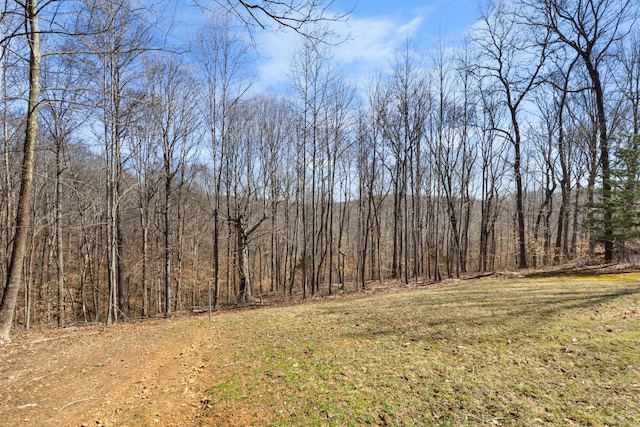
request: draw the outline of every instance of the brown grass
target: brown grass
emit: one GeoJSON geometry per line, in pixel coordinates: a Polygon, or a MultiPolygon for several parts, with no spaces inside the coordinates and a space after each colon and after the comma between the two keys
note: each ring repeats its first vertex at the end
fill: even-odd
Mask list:
{"type": "Polygon", "coordinates": [[[640,425],[640,411],[637,401],[640,389],[640,274],[628,274],[478,281],[404,293],[355,298],[217,317],[210,328],[227,331],[230,361],[243,362],[227,367],[211,385],[207,417],[215,424],[225,424],[233,414],[241,414],[244,423],[256,425],[595,425],[640,425]]]}

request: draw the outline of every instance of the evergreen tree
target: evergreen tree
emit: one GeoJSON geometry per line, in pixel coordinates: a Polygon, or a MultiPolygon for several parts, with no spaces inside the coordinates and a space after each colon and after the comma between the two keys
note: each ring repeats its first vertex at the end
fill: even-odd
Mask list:
{"type": "Polygon", "coordinates": [[[611,189],[611,196],[607,202],[599,201],[588,207],[595,213],[593,221],[587,224],[588,228],[593,232],[593,238],[597,241],[603,241],[604,233],[608,225],[613,232],[613,238],[615,242],[620,243],[633,239],[640,238],[640,135],[631,135],[614,141],[612,164],[610,181],[611,189]],[[603,212],[608,209],[612,213],[611,224],[605,224],[603,212]]]}

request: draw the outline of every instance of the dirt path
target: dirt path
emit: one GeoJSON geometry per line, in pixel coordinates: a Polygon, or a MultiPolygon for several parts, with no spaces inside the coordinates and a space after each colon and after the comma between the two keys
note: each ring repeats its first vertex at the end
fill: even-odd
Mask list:
{"type": "Polygon", "coordinates": [[[14,343],[0,347],[0,426],[78,426],[197,425],[206,405],[207,392],[206,388],[212,379],[202,377],[214,375],[215,369],[206,369],[217,364],[212,358],[221,344],[210,328],[197,327],[198,319],[183,318],[170,320],[155,320],[117,325],[107,328],[101,325],[14,335],[14,343]]]}
{"type": "MultiPolygon", "coordinates": [[[[247,421],[235,408],[222,407],[205,417],[210,394],[208,388],[218,383],[238,362],[233,358],[233,334],[226,335],[204,325],[208,324],[206,315],[140,321],[109,326],[97,325],[88,327],[68,328],[18,334],[12,336],[13,342],[0,347],[0,427],[29,426],[151,426],[194,426],[216,424],[216,420],[224,420],[225,425],[245,425],[247,421]]],[[[396,284],[377,287],[366,292],[388,292],[406,287],[396,284]]],[[[275,301],[274,305],[292,305],[300,301],[275,301]]],[[[228,314],[223,311],[216,315],[228,314]]]]}

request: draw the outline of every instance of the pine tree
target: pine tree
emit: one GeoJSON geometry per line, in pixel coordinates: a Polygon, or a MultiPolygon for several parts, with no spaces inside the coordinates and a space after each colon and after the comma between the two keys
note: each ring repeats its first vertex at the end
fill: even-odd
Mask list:
{"type": "Polygon", "coordinates": [[[612,237],[617,244],[640,238],[640,136],[632,135],[615,140],[614,142],[612,164],[610,180],[611,190],[611,196],[607,202],[599,201],[587,207],[595,213],[594,219],[586,226],[591,230],[596,241],[603,241],[607,224],[613,232],[612,237]],[[605,223],[603,212],[608,209],[612,213],[610,225],[605,223]]]}

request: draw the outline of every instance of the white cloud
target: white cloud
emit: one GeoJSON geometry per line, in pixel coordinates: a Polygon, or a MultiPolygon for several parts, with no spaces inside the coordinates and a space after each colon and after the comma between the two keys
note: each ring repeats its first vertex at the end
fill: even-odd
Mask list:
{"type": "MultiPolygon", "coordinates": [[[[331,25],[339,40],[347,40],[332,48],[332,55],[337,64],[348,78],[364,80],[369,78],[373,72],[383,72],[389,69],[394,54],[398,45],[417,34],[424,20],[424,11],[418,11],[410,20],[391,17],[369,17],[361,18],[353,17],[347,22],[338,22],[331,25]]],[[[258,87],[263,89],[285,83],[291,67],[293,54],[296,48],[302,41],[300,36],[290,31],[264,32],[260,38],[260,51],[263,57],[258,67],[259,81],[258,87]]],[[[365,84],[362,80],[359,85],[365,84]]]]}
{"type": "Polygon", "coordinates": [[[291,31],[279,31],[265,32],[260,37],[258,49],[260,57],[257,69],[258,73],[258,80],[257,89],[266,89],[272,86],[277,86],[281,85],[287,81],[292,62],[293,53],[298,45],[302,41],[301,36],[291,31]]]}
{"type": "Polygon", "coordinates": [[[406,37],[415,34],[420,27],[424,19],[423,15],[418,15],[408,23],[403,25],[399,27],[396,33],[402,37],[406,37]]]}

